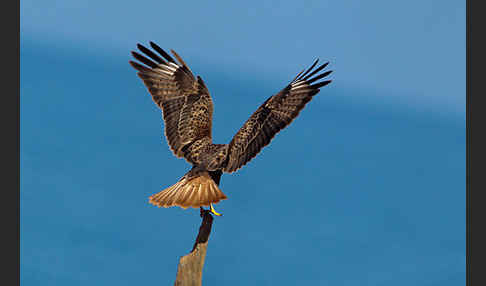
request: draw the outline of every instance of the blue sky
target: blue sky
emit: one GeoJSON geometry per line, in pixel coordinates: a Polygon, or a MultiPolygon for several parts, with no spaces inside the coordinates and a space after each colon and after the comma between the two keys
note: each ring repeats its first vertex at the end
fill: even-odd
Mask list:
{"type": "Polygon", "coordinates": [[[465,3],[456,1],[308,1],[304,3],[285,1],[213,1],[211,5],[200,1],[180,3],[146,0],[143,5],[110,1],[25,1],[21,2],[21,279],[22,285],[120,285],[173,283],[179,257],[190,251],[200,222],[197,210],[159,209],[147,204],[148,196],[176,182],[191,166],[172,155],[162,135],[162,116],[128,62],[137,42],[155,41],[163,48],[176,50],[196,73],[205,79],[215,103],[213,134],[215,143],[228,143],[250,114],[269,96],[283,88],[299,71],[311,64],[316,57],[329,62],[333,80],[306,107],[299,117],[253,160],[236,174],[223,175],[220,187],[230,198],[216,206],[225,216],[216,219],[211,236],[202,283],[214,285],[293,285],[297,284],[344,285],[465,285],[465,3]]]}

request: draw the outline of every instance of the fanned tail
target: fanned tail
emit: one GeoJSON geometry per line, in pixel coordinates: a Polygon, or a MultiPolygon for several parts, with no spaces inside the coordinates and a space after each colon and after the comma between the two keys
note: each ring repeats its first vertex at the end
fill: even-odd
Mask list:
{"type": "Polygon", "coordinates": [[[207,171],[199,173],[196,176],[189,176],[189,172],[175,184],[165,189],[160,192],[149,197],[149,203],[159,207],[165,207],[178,206],[184,209],[189,207],[198,208],[202,206],[208,206],[212,203],[216,203],[228,197],[220,190],[218,186],[213,180],[207,171]]]}

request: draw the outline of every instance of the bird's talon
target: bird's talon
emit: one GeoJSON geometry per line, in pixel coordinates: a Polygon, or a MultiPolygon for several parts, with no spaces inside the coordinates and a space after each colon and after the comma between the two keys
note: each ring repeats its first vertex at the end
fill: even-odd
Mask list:
{"type": "Polygon", "coordinates": [[[218,216],[222,216],[222,214],[217,212],[216,211],[213,206],[214,205],[210,204],[210,212],[215,215],[218,216]]]}

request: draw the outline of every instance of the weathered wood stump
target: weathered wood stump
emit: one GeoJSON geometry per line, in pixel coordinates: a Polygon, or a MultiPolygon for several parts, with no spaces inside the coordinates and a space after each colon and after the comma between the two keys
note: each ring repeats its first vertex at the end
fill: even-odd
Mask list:
{"type": "Polygon", "coordinates": [[[208,241],[212,226],[213,218],[209,211],[201,208],[201,212],[202,222],[194,245],[190,253],[180,258],[176,277],[175,286],[202,286],[202,273],[206,255],[208,241]]]}

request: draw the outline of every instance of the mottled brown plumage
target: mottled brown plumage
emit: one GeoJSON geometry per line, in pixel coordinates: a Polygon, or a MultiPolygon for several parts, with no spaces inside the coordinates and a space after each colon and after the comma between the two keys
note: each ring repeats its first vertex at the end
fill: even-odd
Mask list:
{"type": "Polygon", "coordinates": [[[268,145],[276,134],[292,122],[308,102],[319,92],[319,88],[329,84],[331,80],[318,81],[332,73],[329,71],[320,73],[329,63],[316,67],[318,59],[307,70],[300,73],[279,93],[269,98],[256,110],[235,135],[229,144],[213,144],[211,134],[213,107],[212,99],[204,82],[199,76],[195,77],[187,65],[177,53],[170,50],[178,62],[157,45],[150,41],[151,48],[159,54],[139,44],[136,46],[144,55],[135,52],[131,54],[141,63],[130,61],[130,63],[138,72],[138,76],[142,79],[154,101],[162,110],[165,124],[165,133],[169,146],[176,156],[184,158],[194,166],[178,183],[150,197],[150,203],[161,207],[179,206],[184,208],[206,206],[227,198],[218,187],[222,172],[234,172],[246,164],[259,153],[264,146],[268,145]]]}

